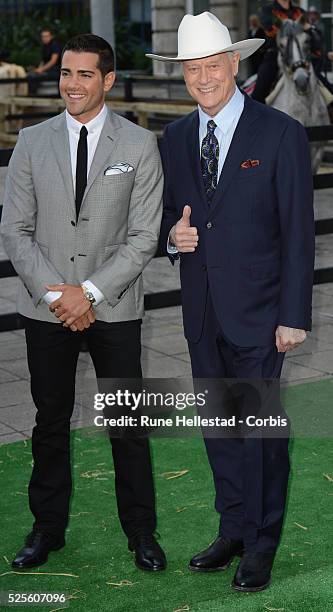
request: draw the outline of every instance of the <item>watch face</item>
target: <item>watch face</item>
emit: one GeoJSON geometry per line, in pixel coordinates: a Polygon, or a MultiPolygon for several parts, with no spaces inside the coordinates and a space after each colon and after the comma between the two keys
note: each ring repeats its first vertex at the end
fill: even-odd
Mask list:
{"type": "Polygon", "coordinates": [[[92,292],[87,289],[87,288],[83,286],[84,292],[85,297],[91,302],[91,304],[95,303],[95,298],[92,292]]]}

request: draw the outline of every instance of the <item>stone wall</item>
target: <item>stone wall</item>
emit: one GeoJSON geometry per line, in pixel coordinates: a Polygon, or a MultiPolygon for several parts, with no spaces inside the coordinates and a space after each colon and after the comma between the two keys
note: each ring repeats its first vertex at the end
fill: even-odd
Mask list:
{"type": "MultiPolygon", "coordinates": [[[[186,11],[186,0],[152,0],[152,42],[153,52],[157,54],[175,56],[177,55],[177,32],[179,24],[186,11]]],[[[247,29],[247,2],[243,0],[211,0],[209,10],[217,16],[229,29],[233,42],[245,38],[247,29]]],[[[177,64],[153,61],[154,76],[177,76],[181,74],[181,66],[177,64]]]]}

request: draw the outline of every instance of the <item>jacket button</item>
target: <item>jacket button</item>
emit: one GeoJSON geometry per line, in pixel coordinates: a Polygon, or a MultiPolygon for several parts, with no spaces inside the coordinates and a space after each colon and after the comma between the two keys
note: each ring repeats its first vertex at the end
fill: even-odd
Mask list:
{"type": "Polygon", "coordinates": [[[202,269],[203,271],[207,271],[207,266],[206,265],[202,265],[202,269]]]}
{"type": "Polygon", "coordinates": [[[211,229],[213,226],[214,225],[210,222],[209,221],[206,225],[207,230],[208,229],[211,229]]]}
{"type": "Polygon", "coordinates": [[[74,257],[73,255],[70,259],[71,262],[74,262],[74,257]]]}
{"type": "Polygon", "coordinates": [[[76,225],[76,224],[72,219],[71,224],[71,225],[75,227],[76,225]]]}

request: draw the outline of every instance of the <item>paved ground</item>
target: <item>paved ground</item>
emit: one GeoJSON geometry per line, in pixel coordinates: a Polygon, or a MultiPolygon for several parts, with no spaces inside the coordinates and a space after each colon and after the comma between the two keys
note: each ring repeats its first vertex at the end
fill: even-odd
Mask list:
{"type": "MultiPolygon", "coordinates": [[[[14,441],[30,437],[34,421],[35,411],[30,394],[24,335],[24,331],[0,332],[0,444],[14,441]]],[[[312,332],[304,345],[288,355],[284,365],[283,378],[286,384],[296,384],[313,381],[326,377],[333,377],[333,283],[316,287],[314,291],[314,326],[312,332]]],[[[145,317],[142,334],[143,350],[142,360],[144,376],[149,377],[190,377],[190,365],[186,342],[183,337],[180,307],[150,311],[145,317]]],[[[91,381],[94,373],[89,355],[82,353],[79,360],[76,404],[73,416],[73,427],[92,424],[93,410],[88,404],[83,393],[87,381],[91,381]]],[[[178,268],[170,265],[166,259],[158,259],[151,262],[144,275],[146,293],[171,289],[179,287],[178,268]]],[[[15,312],[17,278],[0,280],[0,314],[15,312]]],[[[316,259],[316,268],[333,266],[333,245],[331,236],[317,238],[316,259]]],[[[332,216],[332,201],[333,189],[315,193],[315,218],[327,218],[332,216]]],[[[0,202],[2,199],[4,170],[0,174],[0,202]]],[[[7,259],[0,241],[0,260],[7,259]]]]}

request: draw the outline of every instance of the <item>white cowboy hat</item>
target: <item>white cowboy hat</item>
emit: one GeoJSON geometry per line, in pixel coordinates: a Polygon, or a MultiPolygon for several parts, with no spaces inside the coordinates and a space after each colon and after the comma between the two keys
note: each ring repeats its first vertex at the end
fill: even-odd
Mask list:
{"type": "Polygon", "coordinates": [[[146,57],[161,61],[179,62],[194,59],[204,58],[213,55],[230,51],[239,52],[241,61],[251,55],[264,44],[265,40],[257,38],[245,40],[232,44],[231,38],[228,28],[220,22],[218,18],[211,13],[207,11],[195,16],[187,14],[183,17],[178,29],[178,53],[177,57],[167,57],[154,54],[146,54],[146,57]]]}

